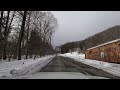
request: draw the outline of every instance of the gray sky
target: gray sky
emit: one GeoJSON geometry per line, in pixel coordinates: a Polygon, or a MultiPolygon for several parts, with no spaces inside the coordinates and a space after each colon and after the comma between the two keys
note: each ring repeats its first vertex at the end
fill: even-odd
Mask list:
{"type": "Polygon", "coordinates": [[[55,33],[53,40],[54,40],[53,45],[56,46],[63,44],[67,42],[73,41],[77,41],[82,40],[88,37],[104,30],[108,28],[116,25],[120,25],[120,11],[52,11],[55,16],[58,20],[58,25],[59,23],[58,29],[55,33]]]}

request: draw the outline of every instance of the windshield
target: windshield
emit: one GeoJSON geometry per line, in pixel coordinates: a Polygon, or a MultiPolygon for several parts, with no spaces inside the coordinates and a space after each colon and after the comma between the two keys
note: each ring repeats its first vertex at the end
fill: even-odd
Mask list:
{"type": "Polygon", "coordinates": [[[119,75],[120,67],[120,56],[119,52],[120,46],[120,22],[119,18],[120,14],[120,11],[81,11],[0,11],[0,78],[38,78],[49,78],[53,76],[54,78],[58,78],[58,76],[65,78],[69,77],[74,78],[85,78],[91,79],[92,78],[107,78],[116,79],[120,78],[120,73],[119,75]]]}

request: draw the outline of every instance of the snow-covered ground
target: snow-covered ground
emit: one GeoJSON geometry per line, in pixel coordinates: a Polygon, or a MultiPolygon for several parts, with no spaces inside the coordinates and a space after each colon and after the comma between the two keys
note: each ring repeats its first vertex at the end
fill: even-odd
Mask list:
{"type": "Polygon", "coordinates": [[[21,60],[17,61],[19,60],[9,62],[5,61],[0,62],[0,79],[6,78],[10,78],[19,77],[17,76],[28,74],[28,75],[31,74],[38,72],[39,70],[51,61],[54,57],[55,56],[47,56],[45,57],[40,58],[33,60],[34,59],[21,60]]]}
{"type": "Polygon", "coordinates": [[[83,54],[78,54],[77,52],[74,52],[70,53],[60,54],[60,56],[63,56],[73,58],[78,61],[86,64],[97,68],[101,69],[110,73],[117,76],[120,76],[120,64],[110,63],[96,60],[85,59],[85,55],[83,54]]]}

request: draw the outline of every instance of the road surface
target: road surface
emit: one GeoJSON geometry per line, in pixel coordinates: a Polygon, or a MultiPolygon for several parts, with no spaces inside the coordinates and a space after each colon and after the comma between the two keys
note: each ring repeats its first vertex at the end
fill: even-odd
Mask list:
{"type": "Polygon", "coordinates": [[[66,57],[60,56],[56,56],[50,63],[43,68],[42,69],[40,72],[79,72],[85,75],[94,76],[104,77],[112,79],[120,79],[120,77],[115,76],[111,74],[100,69],[98,69],[96,68],[82,63],[74,60],[74,59],[66,57]]]}

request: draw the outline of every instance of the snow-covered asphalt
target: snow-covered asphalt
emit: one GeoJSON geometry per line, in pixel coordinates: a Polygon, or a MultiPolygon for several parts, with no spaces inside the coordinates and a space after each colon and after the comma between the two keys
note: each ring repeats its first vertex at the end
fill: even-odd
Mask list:
{"type": "Polygon", "coordinates": [[[104,77],[114,79],[119,79],[119,77],[113,75],[100,69],[98,69],[94,67],[90,66],[80,62],[78,62],[73,59],[67,57],[57,56],[48,64],[48,65],[41,70],[41,72],[77,72],[81,73],[85,75],[94,76],[104,77]]]}

